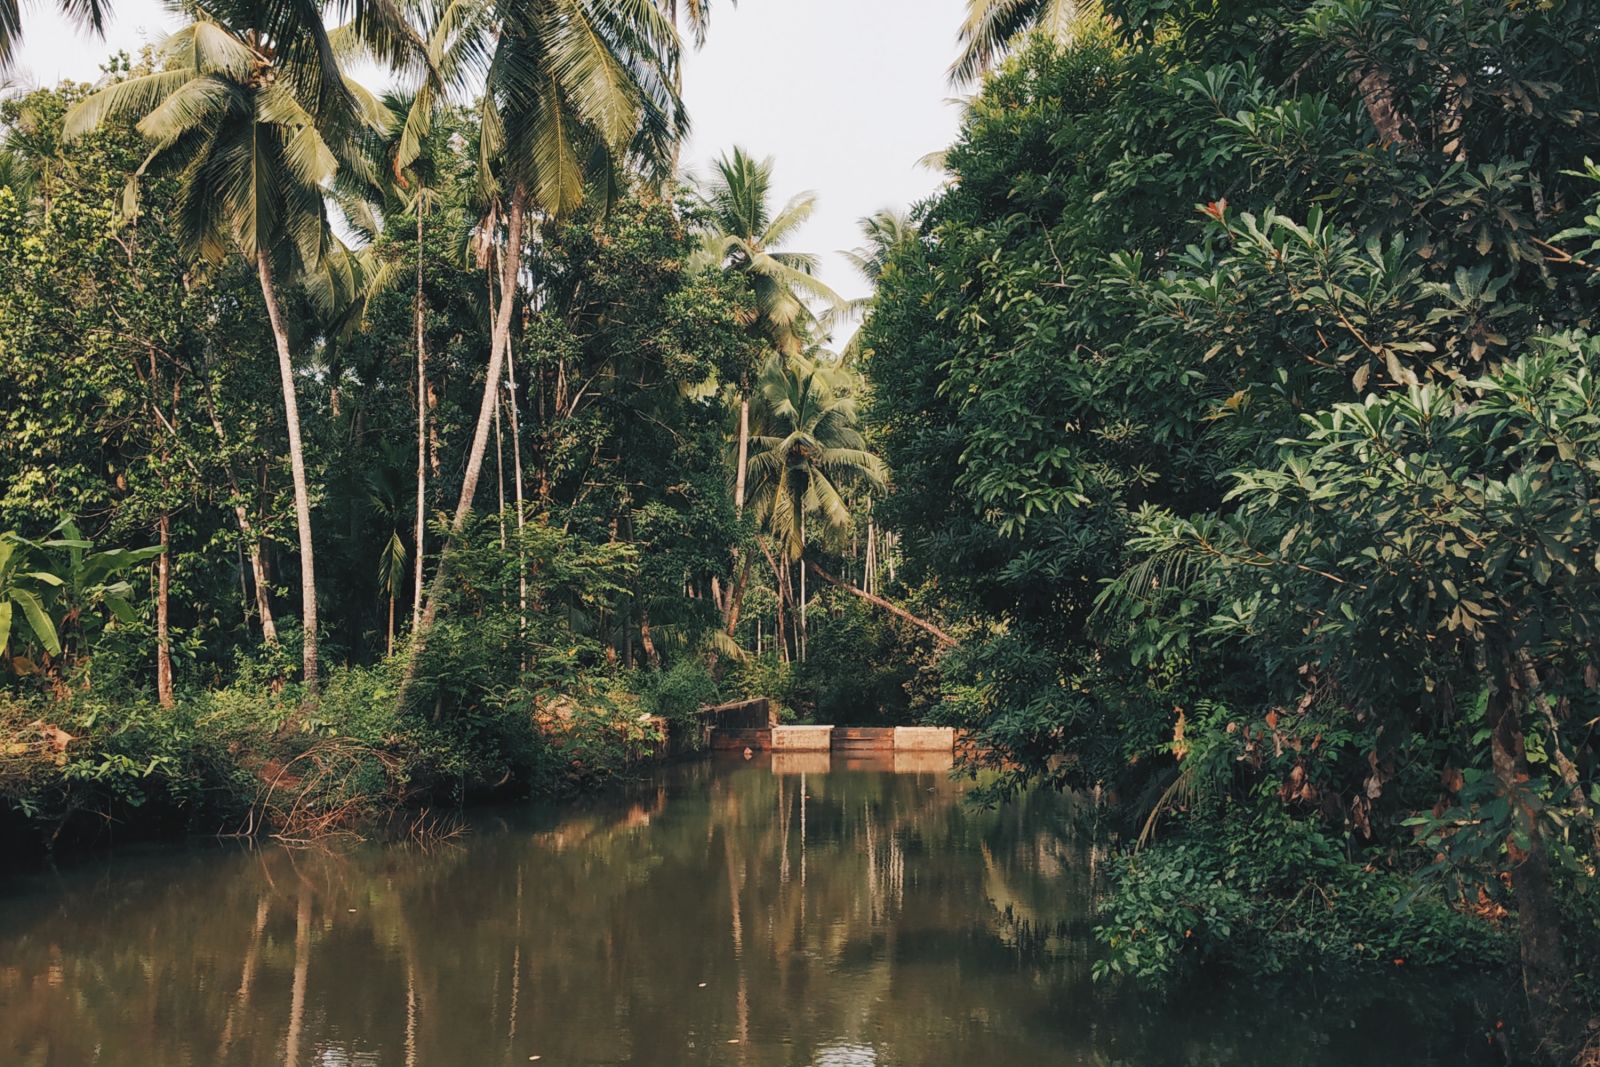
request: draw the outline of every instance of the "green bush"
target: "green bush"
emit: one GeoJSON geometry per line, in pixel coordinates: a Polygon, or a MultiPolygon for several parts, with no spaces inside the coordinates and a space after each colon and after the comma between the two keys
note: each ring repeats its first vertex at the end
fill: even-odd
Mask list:
{"type": "Polygon", "coordinates": [[[645,709],[651,714],[661,716],[675,728],[692,728],[697,724],[698,712],[703,707],[717,703],[721,697],[721,686],[701,660],[683,657],[661,671],[640,673],[634,678],[645,709]]]}
{"type": "Polygon", "coordinates": [[[1496,924],[1453,907],[1443,886],[1381,865],[1379,856],[1349,858],[1345,839],[1310,821],[1291,817],[1275,800],[1265,799],[1250,808],[1236,807],[1220,818],[1198,822],[1179,837],[1118,859],[1112,870],[1114,889],[1101,906],[1095,933],[1106,953],[1095,965],[1095,977],[1126,976],[1143,985],[1161,985],[1189,977],[1209,965],[1252,974],[1276,974],[1305,967],[1482,965],[1508,958],[1512,947],[1507,933],[1496,924]]]}

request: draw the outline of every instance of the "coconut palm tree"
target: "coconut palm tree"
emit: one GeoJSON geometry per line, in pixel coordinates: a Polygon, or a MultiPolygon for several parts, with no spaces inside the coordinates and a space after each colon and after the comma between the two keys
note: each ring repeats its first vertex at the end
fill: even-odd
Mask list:
{"type": "Polygon", "coordinates": [[[953,85],[971,85],[1009,53],[1017,41],[1033,31],[1041,31],[1059,40],[1070,40],[1092,23],[1099,11],[1099,5],[1093,0],[968,0],[968,12],[958,35],[961,51],[948,73],[953,85]]]}
{"type": "Polygon", "coordinates": [[[757,159],[737,146],[717,161],[713,178],[700,192],[706,215],[697,265],[713,266],[750,276],[755,299],[758,329],[774,348],[787,355],[800,355],[810,338],[808,331],[816,322],[806,299],[813,298],[830,307],[843,305],[840,297],[816,276],[819,259],[814,253],[781,250],[781,246],[812,217],[818,200],[813,192],[798,193],[774,213],[772,201],[773,158],[757,159]]]}
{"type": "Polygon", "coordinates": [[[268,24],[270,9],[260,0],[223,0],[205,7],[185,6],[192,21],[160,43],[157,71],[114,82],[76,104],[66,115],[64,135],[75,138],[107,121],[133,119],[152,148],[133,179],[159,169],[179,176],[174,219],[179,238],[195,257],[218,262],[234,249],[254,263],[276,346],[294,488],[302,583],[303,673],[308,691],[315,694],[318,681],[317,605],[310,503],[289,335],[279,294],[284,280],[319,267],[335,247],[329,228],[327,199],[373,179],[372,168],[361,150],[362,133],[382,125],[385,111],[376,100],[351,82],[342,91],[355,110],[339,106],[326,114],[304,96],[306,85],[322,85],[322,66],[283,50],[262,27],[268,24]]]}
{"type": "MultiPolygon", "coordinates": [[[[675,28],[687,28],[691,39],[697,49],[704,47],[709,27],[710,0],[664,0],[667,14],[675,28]]],[[[730,6],[737,6],[737,0],[730,0],[730,6]]]]}
{"type": "MultiPolygon", "coordinates": [[[[810,339],[817,321],[806,300],[813,297],[831,309],[843,309],[846,303],[817,277],[818,257],[812,253],[781,250],[782,245],[815,213],[816,195],[808,191],[794,196],[774,213],[772,206],[773,158],[757,159],[736,146],[716,163],[716,175],[700,192],[706,215],[700,249],[692,267],[714,267],[749,277],[755,305],[754,328],[773,349],[786,356],[799,356],[810,339]]],[[[739,382],[739,423],[735,478],[735,508],[742,515],[746,495],[750,410],[748,383],[739,382]]]]}
{"type": "MultiPolygon", "coordinates": [[[[857,221],[866,243],[840,253],[875,290],[890,259],[896,250],[918,239],[917,229],[906,212],[885,208],[857,221]]],[[[841,363],[852,367],[861,357],[860,333],[859,328],[840,350],[841,363]]],[[[870,312],[872,299],[871,295],[849,302],[848,315],[863,321],[870,312]]]]}
{"type": "MultiPolygon", "coordinates": [[[[416,252],[413,316],[415,345],[417,422],[416,490],[415,494],[412,620],[413,630],[419,625],[423,607],[426,525],[428,448],[427,308],[424,280],[426,220],[440,202],[440,179],[429,144],[438,115],[451,99],[465,94],[486,60],[492,29],[493,6],[478,0],[426,0],[408,9],[410,31],[423,45],[420,63],[411,65],[408,90],[384,97],[393,119],[378,149],[392,197],[401,210],[414,216],[416,252]]],[[[334,33],[337,44],[368,51],[353,24],[334,33]]]]}
{"type": "Polygon", "coordinates": [[[669,170],[674,145],[687,131],[687,119],[670,74],[678,59],[678,39],[672,24],[652,0],[503,0],[494,17],[495,31],[480,108],[480,182],[497,207],[489,213],[483,237],[494,240],[498,217],[506,219],[503,248],[488,261],[498,263],[500,275],[482,400],[449,537],[443,546],[421,619],[414,629],[406,684],[401,687],[400,702],[409,700],[409,684],[425,647],[448,576],[451,549],[471,514],[500,392],[521,275],[526,221],[531,211],[549,219],[569,216],[591,195],[613,196],[622,170],[628,163],[656,181],[669,170]]]}
{"type": "Polygon", "coordinates": [[[858,482],[877,492],[887,487],[887,469],[880,458],[867,449],[856,401],[852,395],[855,376],[846,369],[807,356],[787,357],[774,353],[764,361],[756,380],[756,428],[751,440],[750,471],[750,506],[786,560],[801,560],[809,529],[832,535],[847,533],[853,520],[843,490],[858,482]]]}
{"type": "Polygon", "coordinates": [[[857,221],[865,243],[841,254],[866,280],[876,286],[894,252],[901,247],[917,240],[919,232],[907,213],[887,207],[857,221]]]}
{"type": "MultiPolygon", "coordinates": [[[[0,0],[0,71],[4,70],[11,64],[16,44],[22,35],[21,16],[21,0],[0,0]]],[[[109,13],[110,5],[104,0],[59,0],[57,5],[62,13],[72,21],[90,28],[97,35],[103,35],[105,18],[109,13]]]]}
{"type": "MultiPolygon", "coordinates": [[[[851,394],[855,376],[844,368],[804,356],[787,357],[775,352],[763,364],[756,381],[756,430],[750,441],[750,507],[776,546],[780,591],[788,590],[788,564],[802,563],[809,534],[819,531],[825,538],[845,535],[852,526],[852,516],[844,494],[854,482],[873,492],[887,488],[887,469],[880,458],[869,452],[859,426],[859,411],[851,394]]],[[[804,657],[806,626],[805,570],[800,571],[798,651],[804,657]]]]}
{"type": "MultiPolygon", "coordinates": [[[[709,29],[710,0],[663,0],[667,17],[681,36],[684,29],[688,29],[688,35],[697,50],[704,47],[709,29]]],[[[682,63],[678,61],[673,68],[673,89],[681,96],[683,90],[682,63]]],[[[673,149],[671,174],[676,177],[678,169],[680,142],[673,149]]],[[[730,6],[737,6],[737,0],[730,0],[730,6]]]]}

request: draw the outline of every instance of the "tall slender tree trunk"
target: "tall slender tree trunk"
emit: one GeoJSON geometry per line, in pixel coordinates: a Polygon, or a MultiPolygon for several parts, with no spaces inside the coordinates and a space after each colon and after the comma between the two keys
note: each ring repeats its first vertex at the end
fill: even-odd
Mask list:
{"type": "Polygon", "coordinates": [[[804,546],[806,541],[805,514],[802,506],[799,517],[800,535],[800,559],[796,561],[799,574],[799,595],[797,637],[798,660],[805,663],[807,650],[806,646],[808,634],[806,570],[803,561],[804,546]]]}
{"type": "Polygon", "coordinates": [[[739,560],[739,570],[728,599],[728,609],[726,615],[726,632],[731,638],[734,634],[740,620],[743,600],[749,577],[750,565],[748,557],[744,557],[739,560]]]}
{"type": "MultiPolygon", "coordinates": [[[[265,568],[260,541],[255,535],[246,510],[242,503],[235,507],[237,521],[248,543],[247,553],[254,582],[255,601],[265,644],[276,646],[278,639],[269,599],[269,584],[265,568]]],[[[236,485],[234,495],[238,495],[236,485]]]]}
{"type": "Polygon", "coordinates": [[[868,526],[865,558],[862,577],[862,592],[871,593],[875,591],[875,575],[877,564],[876,550],[877,546],[875,521],[871,518],[869,510],[868,526]]]}
{"type": "Polygon", "coordinates": [[[282,317],[270,256],[265,249],[257,253],[258,274],[276,344],[285,412],[293,482],[301,568],[303,651],[303,676],[308,692],[314,696],[318,690],[318,625],[311,514],[296,394],[288,335],[282,317]]]}
{"type": "Polygon", "coordinates": [[[159,705],[170,709],[175,703],[170,634],[170,514],[163,511],[158,520],[159,545],[163,550],[156,560],[157,574],[157,688],[159,705]]]}
{"type": "Polygon", "coordinates": [[[742,392],[740,406],[740,418],[735,487],[735,498],[736,516],[741,518],[745,501],[748,461],[749,435],[749,401],[747,392],[742,392]]]}
{"type": "Polygon", "coordinates": [[[1530,1013],[1544,1044],[1546,1060],[1565,1063],[1575,1051],[1579,1028],[1561,933],[1561,915],[1551,882],[1551,862],[1536,810],[1528,802],[1531,772],[1526,755],[1514,665],[1506,671],[1504,683],[1491,694],[1488,711],[1493,771],[1512,809],[1513,839],[1507,842],[1508,853],[1516,864],[1511,873],[1517,909],[1522,976],[1530,1013]]]}
{"type": "Polygon", "coordinates": [[[415,311],[417,438],[415,541],[412,612],[412,629],[417,629],[422,614],[425,570],[426,506],[428,448],[428,429],[427,424],[428,396],[426,334],[426,311],[424,287],[424,224],[420,195],[417,202],[416,240],[417,244],[415,311]]]}
{"type": "Polygon", "coordinates": [[[780,561],[778,574],[779,584],[779,599],[777,620],[779,631],[779,639],[782,650],[782,661],[787,663],[794,661],[797,647],[791,647],[792,628],[789,624],[788,616],[792,607],[792,596],[790,571],[787,560],[780,561]]]}
{"type": "MultiPolygon", "coordinates": [[[[233,498],[236,520],[247,547],[247,553],[255,586],[254,597],[264,640],[269,645],[277,645],[277,634],[269,598],[269,582],[259,538],[250,520],[241,486],[231,462],[226,460],[223,466],[233,498]]],[[[227,445],[227,435],[216,409],[209,383],[205,381],[202,392],[208,417],[219,444],[227,445]]]]}
{"type": "Polygon", "coordinates": [[[528,596],[527,579],[527,565],[522,537],[525,525],[525,495],[517,385],[516,381],[513,352],[508,338],[506,354],[507,383],[509,394],[509,412],[513,450],[514,496],[516,507],[516,528],[518,533],[519,557],[519,633],[525,635],[527,627],[528,596]]]}
{"type": "MultiPolygon", "coordinates": [[[[741,384],[740,414],[734,494],[736,517],[742,519],[747,483],[749,433],[749,402],[746,382],[741,384]]],[[[725,600],[718,602],[723,614],[725,632],[731,637],[736,630],[744,589],[744,583],[748,575],[749,563],[742,546],[735,546],[733,553],[734,571],[740,576],[725,600]]]]}
{"type": "Polygon", "coordinates": [[[507,546],[507,530],[505,516],[504,448],[500,399],[497,392],[493,422],[496,450],[496,474],[499,526],[499,541],[500,547],[503,553],[507,546]]]}
{"type": "MultiPolygon", "coordinates": [[[[668,179],[669,188],[677,179],[680,167],[681,153],[681,138],[674,138],[672,147],[671,170],[668,179]]],[[[681,38],[677,65],[673,72],[673,86],[675,98],[681,99],[683,90],[682,59],[681,38]]],[[[675,32],[678,30],[679,16],[679,0],[667,0],[666,6],[668,18],[675,32]]]]}
{"type": "Polygon", "coordinates": [[[659,668],[661,661],[654,642],[648,608],[645,603],[641,600],[639,612],[640,619],[639,623],[640,643],[648,665],[653,669],[659,668]]]}
{"type": "Polygon", "coordinates": [[[508,347],[517,276],[521,258],[525,192],[519,187],[513,194],[509,212],[507,253],[501,266],[501,298],[493,326],[490,357],[478,419],[449,536],[442,548],[419,625],[414,630],[411,645],[411,657],[397,699],[402,708],[406,705],[419,661],[425,652],[429,634],[437,616],[439,602],[447,586],[451,554],[471,512],[481,474],[503,370],[503,360],[508,347]]]}

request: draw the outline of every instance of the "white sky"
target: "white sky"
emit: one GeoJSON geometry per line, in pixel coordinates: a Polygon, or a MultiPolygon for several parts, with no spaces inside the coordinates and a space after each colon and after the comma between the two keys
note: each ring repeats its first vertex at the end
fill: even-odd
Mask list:
{"type": "MultiPolygon", "coordinates": [[[[793,249],[824,254],[822,278],[848,298],[866,295],[866,286],[836,251],[861,244],[855,220],[882,207],[906,207],[935,190],[939,176],[917,166],[918,159],[951,143],[960,119],[943,74],[952,57],[965,0],[745,0],[735,9],[725,0],[712,0],[711,30],[706,48],[686,62],[685,95],[694,129],[682,159],[694,174],[708,174],[710,161],[733,144],[778,159],[775,180],[780,200],[803,190],[814,190],[821,200],[816,216],[794,239],[793,249]]],[[[131,52],[172,26],[158,0],[113,0],[114,17],[103,42],[64,23],[50,0],[24,0],[24,34],[11,80],[16,84],[51,85],[63,78],[94,81],[106,56],[119,48],[131,52]]]]}

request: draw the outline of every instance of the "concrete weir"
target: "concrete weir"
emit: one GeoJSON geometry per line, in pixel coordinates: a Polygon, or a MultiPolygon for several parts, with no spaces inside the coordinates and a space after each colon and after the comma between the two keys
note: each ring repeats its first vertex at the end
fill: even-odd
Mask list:
{"type": "Polygon", "coordinates": [[[701,723],[713,752],[773,752],[773,768],[818,768],[830,761],[872,760],[876,763],[891,760],[897,766],[924,769],[937,763],[948,766],[955,754],[955,731],[947,726],[778,726],[778,713],[764,696],[708,708],[701,711],[701,723]]]}
{"type": "Polygon", "coordinates": [[[774,772],[817,771],[829,766],[846,767],[853,761],[890,762],[909,771],[950,765],[955,747],[955,730],[943,727],[850,727],[826,725],[756,725],[768,708],[748,703],[713,711],[708,728],[712,750],[772,754],[774,772]]]}

